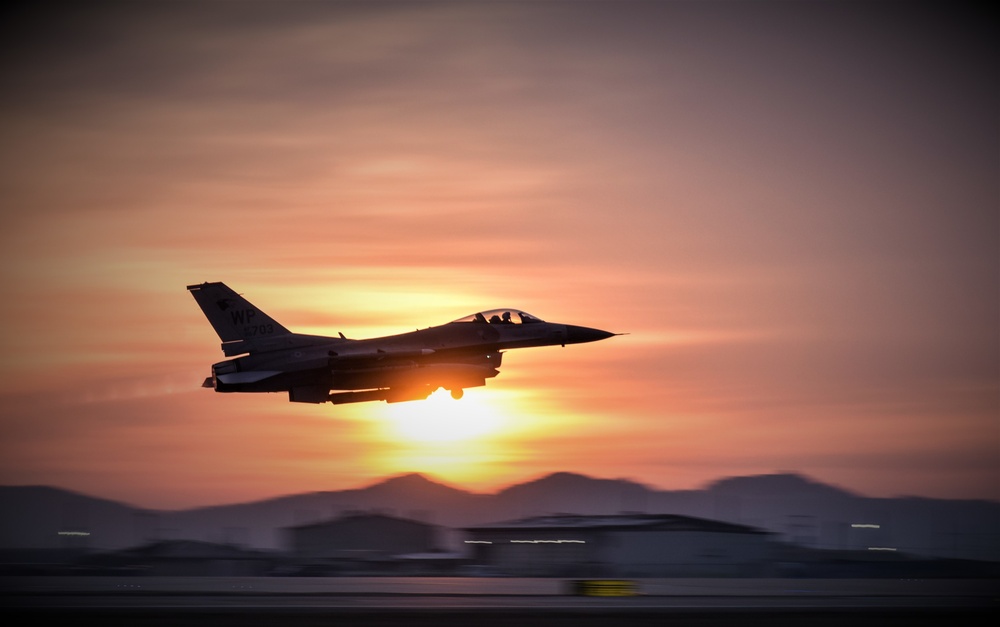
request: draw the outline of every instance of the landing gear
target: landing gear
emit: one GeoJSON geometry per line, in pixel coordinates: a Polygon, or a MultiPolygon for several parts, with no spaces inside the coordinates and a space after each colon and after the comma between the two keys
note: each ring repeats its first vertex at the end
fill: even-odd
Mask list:
{"type": "Polygon", "coordinates": [[[450,391],[451,395],[453,399],[458,400],[462,398],[464,394],[464,390],[461,388],[455,388],[450,391]]]}

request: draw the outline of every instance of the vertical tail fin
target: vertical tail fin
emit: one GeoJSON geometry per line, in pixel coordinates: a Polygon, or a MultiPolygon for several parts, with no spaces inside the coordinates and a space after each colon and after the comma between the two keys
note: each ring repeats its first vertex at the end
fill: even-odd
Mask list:
{"type": "Polygon", "coordinates": [[[291,334],[291,332],[223,283],[219,282],[207,283],[187,287],[222,341],[223,352],[228,356],[249,352],[269,344],[268,339],[291,334]]]}

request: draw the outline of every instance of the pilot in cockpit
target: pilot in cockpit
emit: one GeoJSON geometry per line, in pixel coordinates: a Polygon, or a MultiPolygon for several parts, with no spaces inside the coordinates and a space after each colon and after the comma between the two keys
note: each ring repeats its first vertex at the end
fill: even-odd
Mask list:
{"type": "Polygon", "coordinates": [[[492,324],[513,324],[510,311],[506,311],[500,316],[495,314],[491,316],[489,322],[492,324]]]}

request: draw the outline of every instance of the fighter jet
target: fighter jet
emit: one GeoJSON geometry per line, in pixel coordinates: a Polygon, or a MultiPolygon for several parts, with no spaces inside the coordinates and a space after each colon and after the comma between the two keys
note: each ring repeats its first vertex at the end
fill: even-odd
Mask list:
{"type": "Polygon", "coordinates": [[[219,392],[288,392],[289,402],[338,404],[373,401],[400,402],[426,399],[432,392],[445,387],[456,400],[463,396],[464,389],[486,385],[486,380],[498,376],[504,350],[519,348],[584,343],[605,339],[617,334],[593,328],[546,322],[524,311],[508,308],[479,312],[439,326],[396,335],[366,339],[295,334],[221,282],[208,282],[187,287],[219,336],[223,355],[236,358],[215,363],[203,386],[219,392]]]}

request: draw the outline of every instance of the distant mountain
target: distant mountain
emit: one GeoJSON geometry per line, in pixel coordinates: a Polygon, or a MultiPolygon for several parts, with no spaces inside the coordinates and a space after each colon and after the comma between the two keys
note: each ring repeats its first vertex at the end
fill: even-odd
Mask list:
{"type": "Polygon", "coordinates": [[[412,473],[393,477],[362,489],[328,493],[350,504],[350,509],[368,510],[381,509],[400,515],[436,524],[453,525],[456,519],[461,519],[465,514],[474,512],[477,505],[481,505],[490,498],[485,495],[478,495],[433,481],[418,473],[412,473]],[[435,520],[439,514],[443,517],[441,521],[435,520]]]}
{"type": "Polygon", "coordinates": [[[265,549],[285,548],[287,528],[326,520],[357,511],[379,512],[439,525],[451,548],[459,547],[462,528],[550,513],[607,514],[630,512],[679,514],[754,526],[805,546],[836,549],[891,548],[919,555],[1000,560],[1000,502],[931,499],[878,499],[864,497],[791,473],[719,479],[702,490],[660,491],[629,480],[595,478],[562,471],[506,488],[494,494],[478,494],[448,486],[418,474],[397,475],[362,488],[291,495],[255,502],[173,511],[147,510],[50,487],[0,487],[0,549],[83,547],[94,549],[129,548],[153,540],[199,540],[265,549]]]}
{"type": "Polygon", "coordinates": [[[128,546],[141,539],[134,534],[136,522],[141,521],[146,512],[121,503],[89,496],[61,489],[42,486],[0,486],[0,544],[0,548],[57,548],[88,545],[99,538],[111,540],[107,546],[128,546]]]}
{"type": "Polygon", "coordinates": [[[725,494],[762,497],[769,496],[787,496],[791,495],[804,496],[809,498],[836,499],[857,498],[858,495],[824,484],[812,480],[800,475],[792,473],[780,473],[776,474],[741,477],[731,477],[718,480],[709,485],[707,490],[716,494],[725,494]]]}
{"type": "Polygon", "coordinates": [[[574,473],[558,472],[502,490],[493,497],[498,516],[503,511],[515,512],[520,517],[531,515],[554,513],[596,514],[617,513],[628,511],[645,511],[650,498],[654,491],[647,487],[625,479],[597,479],[574,473]]]}
{"type": "Polygon", "coordinates": [[[700,515],[710,508],[704,507],[705,491],[660,491],[627,479],[605,479],[567,472],[557,472],[508,487],[489,497],[475,523],[502,521],[554,513],[591,515],[629,513],[685,513],[700,515]]]}
{"type": "Polygon", "coordinates": [[[285,530],[290,527],[313,523],[360,511],[384,513],[446,527],[452,527],[479,522],[474,513],[488,496],[478,495],[431,481],[419,473],[392,477],[364,488],[309,493],[275,498],[257,502],[194,509],[175,512],[157,512],[157,527],[151,530],[150,539],[195,539],[238,544],[258,548],[273,549],[285,546],[285,530]]]}

